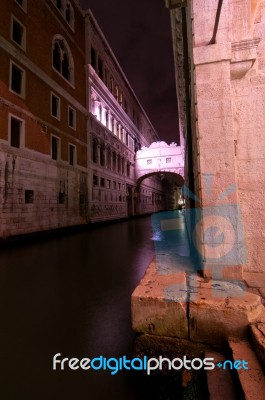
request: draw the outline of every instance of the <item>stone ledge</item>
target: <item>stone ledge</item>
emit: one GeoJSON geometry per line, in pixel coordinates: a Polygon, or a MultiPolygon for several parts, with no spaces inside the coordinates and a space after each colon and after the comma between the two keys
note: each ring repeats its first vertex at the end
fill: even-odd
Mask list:
{"type": "Polygon", "coordinates": [[[188,280],[185,272],[174,272],[172,268],[168,268],[168,273],[159,274],[155,261],[152,261],[147,270],[145,275],[131,296],[132,314],[132,327],[135,332],[161,336],[184,338],[197,342],[221,345],[225,343],[230,336],[240,339],[247,337],[249,325],[257,321],[263,309],[261,298],[257,295],[246,291],[244,285],[239,285],[229,282],[222,281],[206,280],[195,275],[188,275],[188,280]]]}
{"type": "Polygon", "coordinates": [[[135,332],[142,333],[149,333],[154,335],[163,336],[184,338],[188,338],[187,302],[187,295],[186,276],[185,272],[181,272],[159,275],[154,260],[148,268],[144,277],[133,293],[131,298],[132,306],[132,325],[135,332]],[[172,285],[176,285],[180,290],[173,290],[172,285]]]}
{"type": "Polygon", "coordinates": [[[264,400],[265,384],[265,380],[263,372],[255,354],[251,348],[248,342],[244,341],[236,342],[230,340],[229,344],[232,351],[234,360],[241,360],[243,359],[248,362],[248,370],[241,369],[237,371],[239,378],[246,400],[264,400]]]}
{"type": "Polygon", "coordinates": [[[198,65],[214,63],[225,61],[229,61],[230,63],[231,57],[231,44],[229,43],[225,44],[223,43],[219,43],[221,44],[216,44],[204,46],[197,47],[193,49],[194,63],[194,65],[198,65]]]}

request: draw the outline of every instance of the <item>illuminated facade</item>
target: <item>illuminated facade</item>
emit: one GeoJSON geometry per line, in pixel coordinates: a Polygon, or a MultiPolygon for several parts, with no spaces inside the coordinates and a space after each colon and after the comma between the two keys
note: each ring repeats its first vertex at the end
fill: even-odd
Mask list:
{"type": "Polygon", "coordinates": [[[159,139],[136,97],[91,13],[82,11],[78,0],[41,0],[37,2],[30,0],[3,0],[1,4],[0,25],[0,55],[1,59],[0,84],[0,237],[4,238],[16,235],[89,223],[151,212],[162,208],[161,178],[147,178],[135,192],[134,158],[136,150],[142,145],[147,146],[159,139]]]}
{"type": "Polygon", "coordinates": [[[90,221],[96,221],[124,217],[152,212],[162,209],[162,190],[161,181],[158,176],[145,179],[139,186],[136,185],[135,164],[135,152],[143,146],[148,146],[154,141],[158,141],[158,136],[136,97],[119,64],[92,14],[89,11],[86,15],[86,26],[87,48],[89,60],[88,66],[89,128],[88,136],[89,182],[91,189],[89,196],[89,203],[90,221]]]}

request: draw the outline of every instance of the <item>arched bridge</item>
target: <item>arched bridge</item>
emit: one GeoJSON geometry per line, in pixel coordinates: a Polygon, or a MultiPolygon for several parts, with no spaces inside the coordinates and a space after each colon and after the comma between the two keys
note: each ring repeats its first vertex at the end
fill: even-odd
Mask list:
{"type": "Polygon", "coordinates": [[[182,186],[184,182],[184,148],[181,146],[177,146],[176,142],[169,145],[163,141],[159,142],[154,142],[148,147],[143,147],[136,152],[135,166],[135,170],[137,183],[139,183],[144,179],[149,176],[159,173],[171,173],[179,175],[179,186],[182,186]]]}

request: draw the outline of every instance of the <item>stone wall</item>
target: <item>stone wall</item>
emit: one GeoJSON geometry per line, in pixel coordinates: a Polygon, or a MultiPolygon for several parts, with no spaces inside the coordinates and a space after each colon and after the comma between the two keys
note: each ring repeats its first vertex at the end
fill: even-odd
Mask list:
{"type": "MultiPolygon", "coordinates": [[[[193,175],[196,196],[199,200],[195,205],[200,211],[203,218],[196,228],[196,247],[199,252],[205,274],[213,272],[220,276],[227,274],[240,279],[242,270],[258,272],[264,270],[263,261],[264,232],[265,214],[263,210],[263,204],[265,180],[264,148],[265,142],[264,130],[265,126],[264,108],[265,98],[265,2],[261,0],[249,0],[243,1],[231,0],[223,2],[215,41],[211,43],[216,16],[218,1],[206,0],[196,0],[183,4],[186,8],[189,66],[189,98],[183,95],[182,75],[180,71],[184,61],[184,44],[180,36],[183,22],[179,8],[171,9],[171,16],[175,57],[178,97],[181,104],[180,111],[185,109],[185,102],[190,101],[192,138],[185,144],[192,147],[193,169],[186,170],[186,184],[190,185],[189,176],[193,175]],[[224,217],[221,228],[224,239],[222,245],[215,248],[215,255],[212,249],[211,240],[207,235],[209,215],[214,210],[215,214],[224,217]]],[[[180,6],[182,2],[176,2],[176,7],[180,6]]],[[[183,111],[180,114],[183,121],[183,111]]]]}
{"type": "Polygon", "coordinates": [[[86,174],[80,170],[73,169],[63,165],[58,165],[55,161],[51,161],[48,157],[42,156],[37,153],[30,154],[26,151],[18,149],[10,150],[4,145],[0,143],[0,238],[5,238],[11,236],[52,229],[83,224],[87,222],[87,181],[86,174]]]}

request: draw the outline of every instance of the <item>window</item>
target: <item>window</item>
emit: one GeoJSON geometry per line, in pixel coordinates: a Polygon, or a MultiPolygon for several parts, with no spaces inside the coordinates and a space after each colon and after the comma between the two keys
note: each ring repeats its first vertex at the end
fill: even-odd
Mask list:
{"type": "Polygon", "coordinates": [[[24,146],[24,121],[17,118],[13,116],[9,116],[9,142],[12,147],[20,148],[24,146]]]}
{"type": "Polygon", "coordinates": [[[69,164],[73,166],[74,165],[76,164],[76,147],[73,145],[69,144],[69,164]]]}
{"type": "Polygon", "coordinates": [[[56,35],[56,36],[53,41],[53,65],[54,69],[60,73],[65,79],[71,83],[73,83],[73,69],[74,71],[73,63],[73,59],[69,48],[66,42],[60,35],[56,35]]]}
{"type": "Polygon", "coordinates": [[[104,145],[101,144],[100,147],[100,164],[101,166],[105,166],[105,149],[104,145]]]}
{"type": "Polygon", "coordinates": [[[11,65],[10,72],[11,76],[10,81],[10,90],[19,95],[22,97],[26,96],[25,95],[25,71],[22,69],[17,65],[11,61],[11,65]]]}
{"type": "Polygon", "coordinates": [[[33,203],[34,201],[34,191],[32,190],[25,190],[25,203],[33,203]]]}
{"type": "Polygon", "coordinates": [[[127,101],[128,100],[124,99],[124,110],[127,114],[128,112],[128,110],[127,101]]]}
{"type": "Polygon", "coordinates": [[[93,176],[93,186],[98,186],[98,176],[94,175],[93,176]]]}
{"type": "Polygon", "coordinates": [[[171,163],[171,158],[166,158],[166,163],[171,163]]]}
{"type": "Polygon", "coordinates": [[[62,0],[56,0],[56,6],[61,12],[62,8],[62,0]]]}
{"type": "Polygon", "coordinates": [[[91,65],[94,69],[95,71],[96,69],[96,52],[94,48],[92,46],[91,48],[90,56],[91,60],[91,65]]]}
{"type": "Polygon", "coordinates": [[[72,107],[68,106],[68,126],[72,128],[72,129],[76,129],[76,109],[75,111],[72,107]]]}
{"type": "Polygon", "coordinates": [[[108,69],[106,68],[104,68],[104,82],[107,87],[108,85],[108,69]]]}
{"type": "Polygon", "coordinates": [[[96,139],[93,139],[92,142],[92,161],[96,163],[98,162],[98,143],[96,139]]]}
{"type": "Polygon", "coordinates": [[[58,160],[59,158],[59,139],[57,137],[53,136],[51,138],[51,155],[53,160],[58,160]]]}
{"type": "Polygon", "coordinates": [[[103,62],[101,58],[99,56],[98,61],[98,73],[99,77],[103,80],[103,62]]]}
{"type": "Polygon", "coordinates": [[[100,186],[103,187],[105,187],[105,179],[103,178],[101,178],[100,182],[100,186]]]}
{"type": "Polygon", "coordinates": [[[115,89],[114,96],[117,101],[118,101],[119,95],[119,89],[117,85],[115,85],[115,89]]]}
{"type": "Polygon", "coordinates": [[[65,202],[65,193],[61,192],[59,192],[58,197],[58,203],[60,204],[64,204],[65,202]]]}
{"type": "Polygon", "coordinates": [[[25,49],[25,29],[21,23],[16,19],[13,17],[12,16],[11,29],[11,37],[14,42],[24,49],[25,49]]]}
{"type": "Polygon", "coordinates": [[[130,177],[130,164],[128,161],[127,166],[127,172],[126,170],[127,174],[127,177],[130,177]]]}
{"type": "Polygon", "coordinates": [[[60,120],[60,98],[53,93],[51,93],[51,115],[59,120],[60,120]]]}
{"type": "Polygon", "coordinates": [[[66,3],[65,12],[65,18],[67,22],[73,30],[74,28],[74,11],[72,6],[70,2],[69,1],[66,3]]]}
{"type": "Polygon", "coordinates": [[[147,159],[147,165],[151,165],[152,163],[152,159],[147,159]]]}
{"type": "Polygon", "coordinates": [[[110,85],[109,88],[110,92],[113,93],[113,90],[114,82],[112,77],[110,77],[109,84],[110,85]]]}
{"type": "Polygon", "coordinates": [[[116,154],[117,153],[113,152],[112,159],[112,168],[115,172],[116,168],[116,158],[117,160],[116,154]]]}
{"type": "Polygon", "coordinates": [[[15,1],[26,13],[27,4],[27,0],[15,0],[15,1]]]}
{"type": "Polygon", "coordinates": [[[81,205],[85,204],[86,200],[86,198],[84,194],[80,194],[79,197],[79,204],[81,205]]]}

